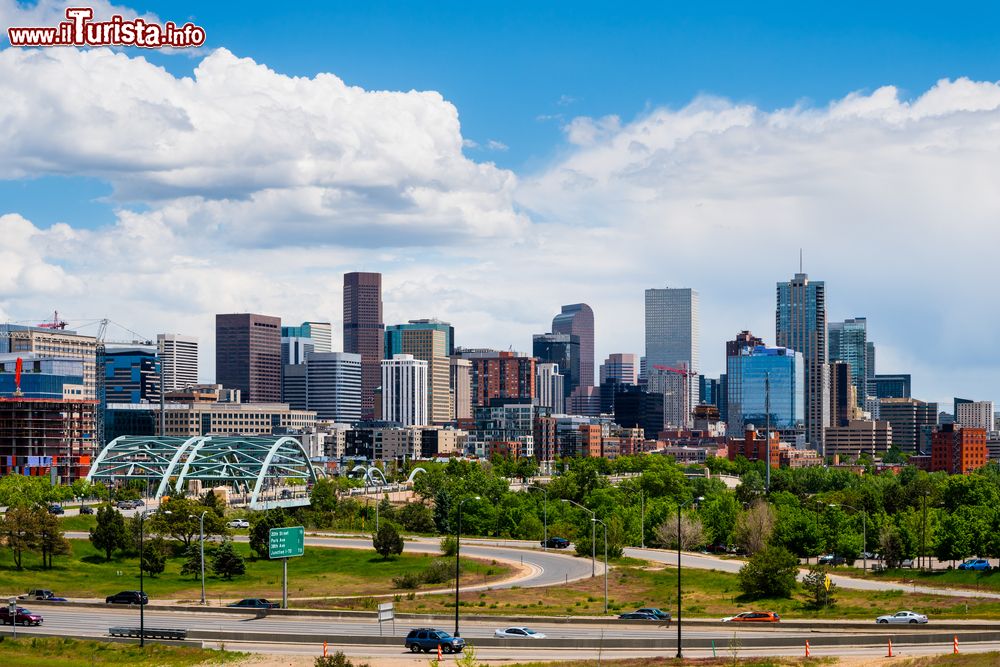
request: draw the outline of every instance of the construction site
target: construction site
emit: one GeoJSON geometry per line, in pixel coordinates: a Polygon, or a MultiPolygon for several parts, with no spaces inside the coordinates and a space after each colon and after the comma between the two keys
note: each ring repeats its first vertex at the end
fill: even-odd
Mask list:
{"type": "Polygon", "coordinates": [[[69,400],[16,397],[0,397],[0,475],[15,473],[37,476],[48,476],[61,483],[69,483],[88,475],[93,454],[97,400],[84,399],[69,400]]]}

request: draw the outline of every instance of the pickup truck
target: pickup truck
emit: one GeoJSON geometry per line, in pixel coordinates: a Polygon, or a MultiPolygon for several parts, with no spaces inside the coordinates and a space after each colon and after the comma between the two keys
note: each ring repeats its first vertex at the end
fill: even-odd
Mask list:
{"type": "Polygon", "coordinates": [[[25,594],[18,596],[18,599],[25,600],[60,602],[64,602],[68,599],[55,596],[51,590],[43,589],[32,589],[25,594]]]}

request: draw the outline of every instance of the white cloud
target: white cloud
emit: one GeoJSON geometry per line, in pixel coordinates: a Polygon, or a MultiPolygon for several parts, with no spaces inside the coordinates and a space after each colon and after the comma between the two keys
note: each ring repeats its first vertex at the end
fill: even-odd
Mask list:
{"type": "Polygon", "coordinates": [[[487,147],[488,149],[494,151],[499,151],[504,152],[509,150],[509,146],[502,142],[495,140],[488,140],[487,147]]]}

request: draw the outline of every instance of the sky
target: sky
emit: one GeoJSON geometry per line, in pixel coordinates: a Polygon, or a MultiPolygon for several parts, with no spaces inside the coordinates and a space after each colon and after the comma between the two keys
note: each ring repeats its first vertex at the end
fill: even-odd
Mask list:
{"type": "MultiPolygon", "coordinates": [[[[208,42],[197,50],[13,48],[0,39],[0,318],[33,323],[56,311],[72,325],[106,317],[151,337],[166,330],[201,336],[203,380],[212,380],[216,312],[252,311],[279,315],[288,322],[341,319],[341,275],[350,270],[383,271],[386,323],[436,316],[455,324],[457,344],[530,350],[531,334],[545,332],[562,304],[586,301],[595,310],[597,363],[610,352],[643,352],[643,289],[692,286],[701,293],[701,370],[715,376],[724,369],[724,342],[744,328],[774,343],[774,285],[797,272],[800,248],[809,277],[826,282],[829,319],[867,316],[879,373],[910,372],[915,396],[949,405],[953,396],[1000,402],[1000,315],[996,306],[1000,157],[1000,43],[995,36],[1000,10],[972,3],[847,3],[809,8],[797,3],[579,3],[457,2],[200,3],[132,2],[117,13],[204,26],[208,42]]],[[[0,25],[55,25],[67,3],[0,0],[0,25]]],[[[104,0],[91,5],[99,17],[114,13],[104,0]]]]}

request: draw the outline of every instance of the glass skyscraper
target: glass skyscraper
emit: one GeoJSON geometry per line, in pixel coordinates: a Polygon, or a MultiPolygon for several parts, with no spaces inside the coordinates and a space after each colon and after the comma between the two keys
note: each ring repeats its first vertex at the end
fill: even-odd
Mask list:
{"type": "Polygon", "coordinates": [[[804,398],[805,378],[805,366],[802,354],[788,348],[757,345],[740,347],[735,354],[727,355],[728,411],[728,432],[738,437],[750,424],[761,429],[765,427],[769,411],[771,428],[787,433],[801,431],[804,427],[805,405],[804,398]]]}
{"type": "Polygon", "coordinates": [[[828,339],[829,361],[834,362],[841,361],[849,364],[851,384],[856,388],[856,401],[859,408],[864,408],[867,395],[867,381],[870,375],[868,368],[868,360],[869,352],[867,338],[866,318],[859,317],[839,322],[830,322],[828,329],[828,339]]]}
{"type": "Polygon", "coordinates": [[[688,405],[686,411],[688,415],[699,402],[699,391],[697,375],[700,366],[698,330],[699,326],[699,296],[697,291],[687,288],[645,289],[645,346],[646,378],[652,377],[656,366],[664,366],[688,371],[688,405]]]}

